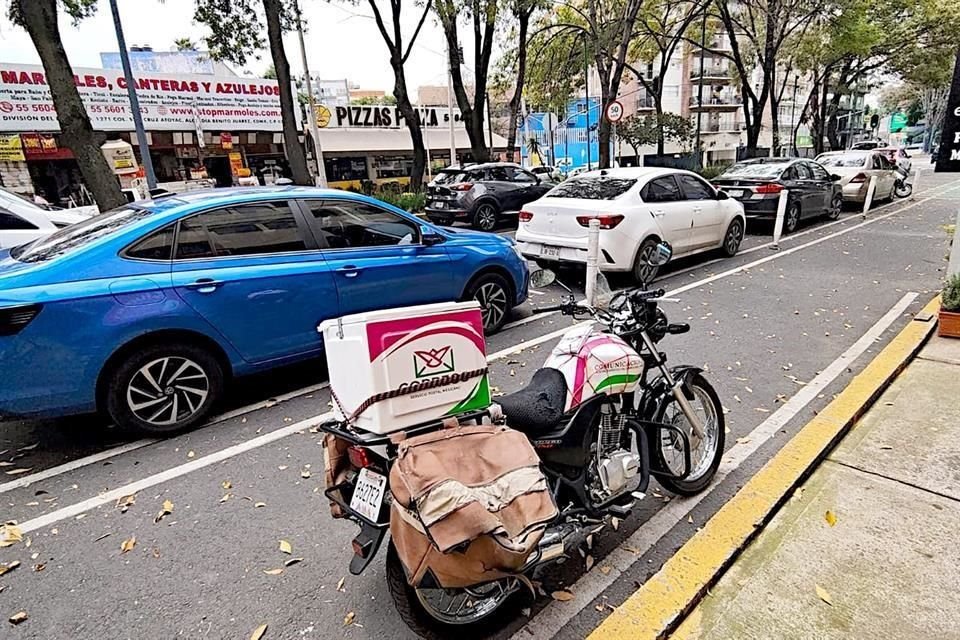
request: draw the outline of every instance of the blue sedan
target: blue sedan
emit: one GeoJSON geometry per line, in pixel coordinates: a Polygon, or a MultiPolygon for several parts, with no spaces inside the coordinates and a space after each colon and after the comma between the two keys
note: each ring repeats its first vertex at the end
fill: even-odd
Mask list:
{"type": "Polygon", "coordinates": [[[195,192],[126,206],[56,232],[47,238],[0,252],[0,416],[54,416],[101,410],[121,426],[152,434],[174,433],[199,423],[212,410],[230,379],[323,354],[316,325],[325,319],[364,311],[474,298],[482,304],[485,330],[495,332],[527,294],[528,271],[512,240],[495,235],[436,227],[379,201],[349,192],[309,188],[286,187],[195,192]]]}

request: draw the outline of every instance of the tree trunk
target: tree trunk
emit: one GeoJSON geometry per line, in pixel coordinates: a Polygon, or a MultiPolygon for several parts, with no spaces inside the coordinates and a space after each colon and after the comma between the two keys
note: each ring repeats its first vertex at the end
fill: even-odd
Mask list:
{"type": "Polygon", "coordinates": [[[522,102],[522,94],[524,89],[527,51],[527,34],[531,13],[524,10],[517,17],[519,22],[517,70],[517,77],[513,95],[509,104],[510,113],[509,118],[507,146],[507,162],[513,162],[515,154],[518,116],[522,102]]]}
{"type": "Polygon", "coordinates": [[[301,185],[312,185],[312,181],[307,166],[304,148],[299,141],[299,133],[296,123],[296,110],[299,106],[294,99],[291,87],[290,67],[286,56],[282,39],[281,13],[282,9],[282,0],[262,0],[266,19],[268,40],[279,87],[285,154],[291,170],[294,183],[301,185]]]}
{"type": "Polygon", "coordinates": [[[657,131],[657,154],[662,156],[665,152],[665,139],[663,121],[662,90],[658,90],[654,96],[654,102],[657,131]]]}
{"type": "MultiPolygon", "coordinates": [[[[842,147],[838,132],[839,123],[838,122],[838,114],[839,106],[842,94],[839,89],[841,85],[838,82],[838,88],[831,97],[829,107],[828,115],[826,121],[826,131],[831,150],[840,150],[842,147]]],[[[848,115],[848,121],[851,116],[848,115]]]]}
{"type": "Polygon", "coordinates": [[[57,22],[57,0],[15,0],[24,27],[28,32],[41,59],[61,130],[61,141],[73,152],[84,181],[101,211],[105,211],[127,204],[120,190],[118,181],[102,153],[100,147],[105,137],[93,129],[77,89],[71,67],[63,46],[57,22]]]}
{"type": "Polygon", "coordinates": [[[415,192],[421,190],[426,161],[426,154],[423,135],[419,120],[408,95],[403,63],[396,54],[390,61],[394,71],[395,79],[394,95],[396,99],[398,109],[402,115],[411,137],[413,152],[413,162],[410,178],[410,190],[415,192]]]}
{"type": "MultiPolygon", "coordinates": [[[[474,162],[488,162],[490,155],[486,142],[484,123],[484,110],[486,95],[486,67],[489,63],[490,47],[492,47],[493,25],[490,24],[482,31],[479,17],[474,16],[474,43],[477,50],[475,70],[475,85],[474,98],[472,106],[467,95],[459,62],[459,39],[457,21],[458,15],[437,11],[445,34],[448,50],[448,60],[454,93],[468,137],[474,162]]],[[[480,2],[476,2],[474,11],[478,11],[480,2]]]]}

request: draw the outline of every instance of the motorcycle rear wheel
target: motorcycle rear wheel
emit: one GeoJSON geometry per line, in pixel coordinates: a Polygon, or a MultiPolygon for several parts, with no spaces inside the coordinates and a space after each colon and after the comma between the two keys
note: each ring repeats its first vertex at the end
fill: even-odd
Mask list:
{"type": "Polygon", "coordinates": [[[418,636],[427,640],[448,640],[454,637],[458,640],[471,640],[485,638],[504,628],[518,617],[523,603],[522,594],[512,585],[502,584],[503,580],[469,590],[463,589],[418,589],[410,586],[395,547],[391,541],[388,547],[386,559],[386,576],[389,590],[396,609],[404,623],[418,636]],[[454,607],[458,607],[454,614],[450,612],[454,607]],[[468,605],[468,611],[463,613],[463,608],[468,605]]]}
{"type": "Polygon", "coordinates": [[[897,181],[895,188],[895,195],[900,198],[904,198],[909,197],[912,193],[913,188],[912,184],[908,183],[904,181],[897,181]]]}
{"type": "MultiPolygon", "coordinates": [[[[659,483],[670,492],[684,496],[690,496],[698,494],[709,486],[718,468],[724,452],[725,434],[725,422],[723,408],[718,395],[710,383],[699,373],[689,379],[689,387],[693,390],[694,398],[690,403],[700,416],[705,432],[705,441],[700,443],[707,447],[699,457],[691,451],[691,471],[686,479],[658,477],[659,483]]],[[[679,451],[682,455],[682,444],[677,442],[678,437],[667,432],[661,436],[661,442],[654,444],[655,453],[659,458],[661,466],[682,474],[682,464],[678,466],[676,456],[671,455],[671,460],[667,461],[668,453],[673,454],[679,451]]],[[[672,423],[683,429],[692,440],[689,423],[676,400],[670,397],[660,410],[656,421],[672,423]]]]}

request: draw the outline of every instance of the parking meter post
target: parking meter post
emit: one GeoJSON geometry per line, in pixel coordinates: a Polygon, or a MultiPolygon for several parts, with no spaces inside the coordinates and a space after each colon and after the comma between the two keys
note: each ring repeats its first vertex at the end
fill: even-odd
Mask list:
{"type": "Polygon", "coordinates": [[[588,230],[587,258],[586,263],[586,282],[585,291],[587,304],[592,306],[595,302],[595,295],[596,287],[599,271],[599,240],[600,220],[595,218],[590,220],[588,230]]]}
{"type": "Polygon", "coordinates": [[[775,250],[779,250],[779,244],[782,234],[789,195],[789,190],[785,189],[780,191],[776,217],[774,228],[774,238],[772,248],[775,250]]]}
{"type": "Polygon", "coordinates": [[[917,168],[915,172],[913,182],[913,186],[910,197],[911,200],[915,199],[917,193],[919,189],[920,181],[921,168],[917,168]]]}
{"type": "Polygon", "coordinates": [[[867,193],[864,202],[863,212],[862,214],[864,218],[871,207],[873,198],[875,193],[876,183],[876,176],[871,176],[868,185],[867,193]]]}

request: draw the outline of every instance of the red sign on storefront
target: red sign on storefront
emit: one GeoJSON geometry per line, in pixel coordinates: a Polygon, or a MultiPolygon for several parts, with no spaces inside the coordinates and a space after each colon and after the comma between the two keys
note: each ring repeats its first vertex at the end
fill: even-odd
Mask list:
{"type": "Polygon", "coordinates": [[[228,132],[222,132],[220,135],[220,141],[222,149],[233,149],[233,143],[232,134],[228,132]]]}
{"type": "Polygon", "coordinates": [[[29,157],[41,157],[59,155],[59,149],[56,140],[52,135],[33,133],[20,134],[25,155],[29,157]]]}

